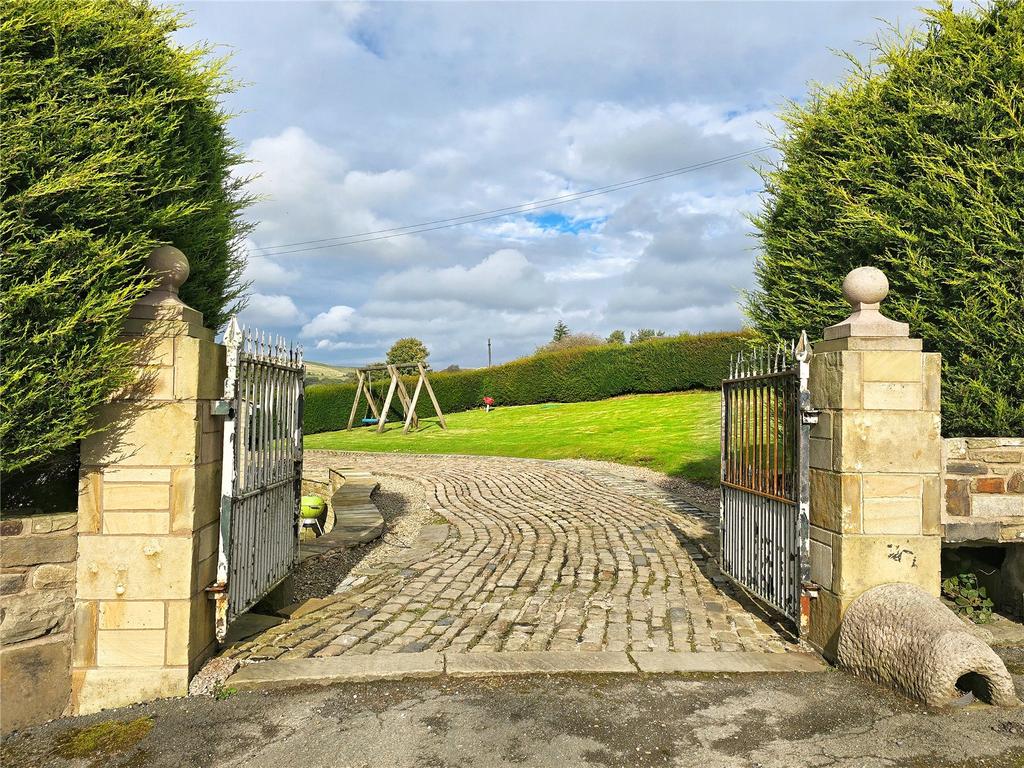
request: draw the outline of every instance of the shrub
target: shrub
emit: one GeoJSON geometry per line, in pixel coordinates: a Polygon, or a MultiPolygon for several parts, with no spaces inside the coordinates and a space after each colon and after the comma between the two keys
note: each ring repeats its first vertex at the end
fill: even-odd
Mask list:
{"type": "Polygon", "coordinates": [[[927,12],[924,35],[879,42],[871,63],[856,66],[843,86],[815,90],[806,106],[793,104],[783,116],[788,130],[776,143],[783,160],[763,172],[767,206],[755,220],[762,249],[756,268],[759,289],[746,296],[746,309],[761,337],[772,342],[795,338],[803,328],[816,335],[851,312],[839,292],[842,279],[851,268],[870,264],[884,270],[892,290],[882,309],[891,317],[911,323],[911,332],[943,356],[943,431],[949,435],[1020,435],[1024,433],[1024,134],[1020,115],[1024,100],[1024,4],[998,0],[985,9],[954,11],[948,1],[927,12]]]}
{"type": "Polygon", "coordinates": [[[609,343],[595,335],[584,333],[569,333],[556,340],[549,342],[537,348],[535,354],[539,354],[576,348],[600,346],[609,343]]]}
{"type": "Polygon", "coordinates": [[[242,160],[224,129],[227,118],[217,99],[231,88],[222,61],[210,59],[206,48],[181,48],[170,35],[182,26],[181,14],[136,0],[10,0],[0,20],[0,113],[5,148],[0,156],[0,249],[4,253],[0,270],[2,376],[0,380],[0,435],[3,471],[10,471],[52,455],[91,432],[91,410],[131,379],[131,350],[117,339],[126,313],[152,284],[143,264],[155,244],[172,243],[189,255],[192,275],[182,290],[182,299],[205,314],[208,325],[220,326],[240,296],[241,260],[235,248],[246,227],[238,217],[249,201],[230,169],[242,160]]]}
{"type": "MultiPolygon", "coordinates": [[[[498,405],[523,405],[547,402],[573,402],[598,400],[625,394],[670,392],[692,389],[717,389],[727,373],[730,356],[750,344],[748,334],[734,332],[697,334],[655,339],[629,346],[605,345],[545,353],[489,368],[432,374],[430,380],[443,410],[448,414],[480,407],[484,396],[492,396],[498,405]]],[[[306,392],[304,424],[307,434],[343,429],[348,419],[355,391],[354,384],[309,387],[306,392]]],[[[422,394],[417,410],[422,417],[431,413],[429,399],[422,394]]],[[[413,386],[415,377],[407,377],[407,386],[413,386]]]]}

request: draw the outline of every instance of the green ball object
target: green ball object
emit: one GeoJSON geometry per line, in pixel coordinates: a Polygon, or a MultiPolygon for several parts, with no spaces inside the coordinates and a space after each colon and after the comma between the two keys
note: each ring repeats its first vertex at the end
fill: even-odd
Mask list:
{"type": "Polygon", "coordinates": [[[300,516],[305,519],[314,519],[320,517],[326,506],[325,500],[318,496],[301,496],[300,516]]]}

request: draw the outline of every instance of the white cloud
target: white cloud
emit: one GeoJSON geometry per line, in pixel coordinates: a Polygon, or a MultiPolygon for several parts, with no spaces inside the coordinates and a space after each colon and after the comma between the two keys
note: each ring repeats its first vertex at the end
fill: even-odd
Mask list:
{"type": "Polygon", "coordinates": [[[289,295],[252,293],[249,298],[249,302],[241,316],[247,324],[277,326],[293,326],[303,322],[303,316],[289,295]]]}
{"type": "Polygon", "coordinates": [[[577,332],[658,326],[668,331],[738,327],[737,291],[752,284],[753,241],[743,213],[759,209],[760,180],[746,159],[536,211],[603,222],[589,231],[565,232],[522,215],[345,246],[308,241],[454,217],[559,196],[712,159],[766,143],[763,127],[786,99],[803,97],[807,81],[835,82],[847,66],[828,49],[851,48],[880,29],[879,17],[911,22],[920,15],[907,4],[819,2],[794,4],[664,3],[637,7],[620,3],[438,4],[245,3],[195,3],[195,27],[179,34],[183,41],[208,39],[231,46],[236,77],[254,84],[224,98],[227,109],[239,113],[231,128],[255,163],[241,170],[261,174],[250,190],[264,198],[248,213],[255,222],[246,276],[255,292],[246,316],[278,332],[301,333],[326,362],[378,360],[395,337],[416,335],[430,346],[433,364],[481,365],[491,336],[497,361],[523,355],[547,339],[560,316],[577,332]]]}
{"type": "Polygon", "coordinates": [[[352,329],[356,310],[350,306],[340,305],[335,305],[325,312],[320,313],[302,327],[301,334],[305,337],[335,337],[347,332],[352,329]]]}

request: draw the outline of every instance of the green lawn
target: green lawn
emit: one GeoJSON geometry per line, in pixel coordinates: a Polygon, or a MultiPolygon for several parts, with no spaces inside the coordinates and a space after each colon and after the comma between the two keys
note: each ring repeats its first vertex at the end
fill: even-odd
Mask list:
{"type": "Polygon", "coordinates": [[[435,419],[421,419],[419,431],[403,436],[400,424],[390,425],[384,435],[367,428],[307,435],[306,448],[338,450],[493,455],[548,459],[575,458],[599,459],[647,467],[711,485],[718,483],[720,399],[719,392],[694,392],[627,396],[594,402],[504,407],[485,413],[483,409],[446,415],[448,431],[441,430],[435,419]]]}

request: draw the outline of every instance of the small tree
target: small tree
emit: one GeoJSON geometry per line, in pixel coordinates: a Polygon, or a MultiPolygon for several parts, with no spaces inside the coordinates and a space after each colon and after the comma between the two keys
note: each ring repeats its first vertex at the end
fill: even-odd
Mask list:
{"type": "Polygon", "coordinates": [[[845,274],[854,267],[872,265],[884,270],[892,288],[883,310],[924,340],[925,349],[943,354],[942,425],[945,435],[1024,435],[1024,70],[1024,3],[1001,0],[957,13],[947,1],[927,12],[925,33],[879,42],[872,62],[855,66],[847,81],[837,88],[815,90],[806,105],[794,104],[783,115],[788,131],[775,142],[783,159],[763,172],[766,208],[754,220],[762,249],[755,267],[759,288],[746,296],[746,310],[763,341],[790,341],[804,329],[816,335],[851,312],[839,290],[845,274]]]}
{"type": "Polygon", "coordinates": [[[555,325],[553,334],[552,341],[556,342],[560,341],[571,333],[567,325],[560,319],[555,325]]]}
{"type": "Polygon", "coordinates": [[[621,345],[626,343],[626,339],[624,331],[618,329],[611,332],[605,341],[609,344],[616,344],[621,345]]]}
{"type": "Polygon", "coordinates": [[[389,350],[386,357],[387,364],[393,365],[422,363],[426,368],[429,355],[429,351],[422,341],[414,337],[406,337],[396,341],[389,350]]]}
{"type": "Polygon", "coordinates": [[[0,153],[0,347],[0,439],[5,473],[50,457],[94,431],[92,411],[132,379],[133,349],[118,340],[129,309],[153,285],[144,264],[154,245],[172,243],[188,255],[192,275],[182,290],[182,300],[204,313],[207,325],[220,326],[242,294],[240,242],[248,227],[239,217],[250,200],[232,169],[243,160],[225,129],[229,116],[221,107],[221,97],[232,89],[221,60],[211,58],[209,48],[181,46],[171,35],[183,26],[181,13],[136,0],[8,0],[0,17],[0,121],[3,127],[3,149],[0,153]]]}
{"type": "Polygon", "coordinates": [[[665,332],[661,330],[657,330],[648,328],[641,328],[630,334],[630,344],[634,344],[665,336],[665,332]]]}

